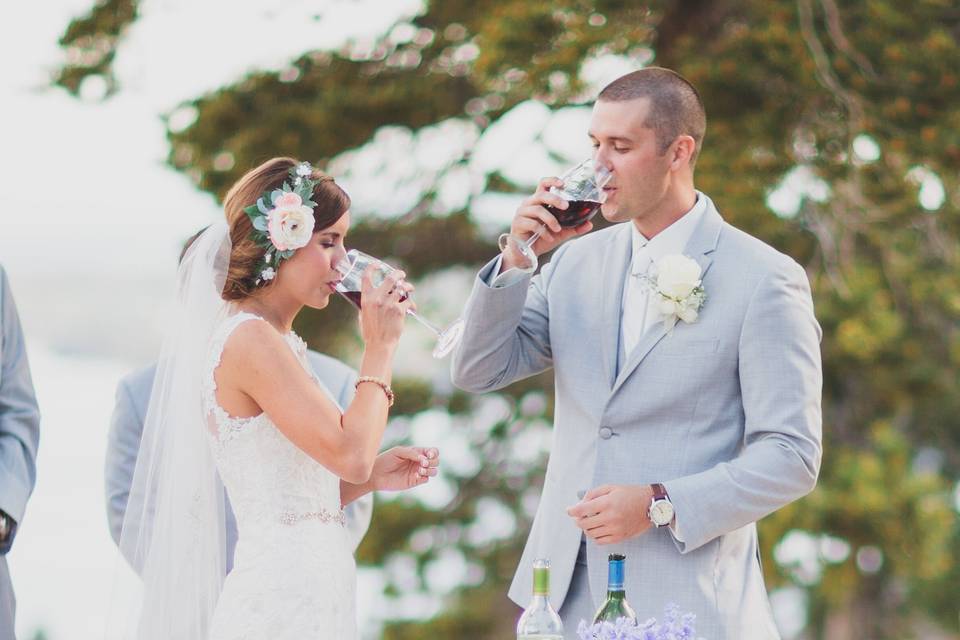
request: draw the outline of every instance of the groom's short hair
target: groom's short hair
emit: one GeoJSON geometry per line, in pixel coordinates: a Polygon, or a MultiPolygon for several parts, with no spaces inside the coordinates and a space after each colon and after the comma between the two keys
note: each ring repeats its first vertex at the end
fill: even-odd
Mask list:
{"type": "Polygon", "coordinates": [[[695,148],[690,160],[691,167],[695,164],[701,148],[706,128],[706,117],[704,105],[695,87],[678,73],[661,67],[648,67],[624,75],[607,85],[598,96],[598,101],[618,102],[645,98],[649,99],[650,109],[644,125],[654,131],[661,153],[665,153],[671,143],[680,135],[689,135],[695,140],[695,148]]]}

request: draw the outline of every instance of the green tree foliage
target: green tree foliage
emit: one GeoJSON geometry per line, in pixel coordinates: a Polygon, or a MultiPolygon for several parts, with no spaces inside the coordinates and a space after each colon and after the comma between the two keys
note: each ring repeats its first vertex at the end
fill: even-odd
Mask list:
{"type": "Polygon", "coordinates": [[[113,93],[116,89],[116,83],[112,70],[112,66],[118,44],[128,25],[137,18],[139,2],[135,0],[112,1],[96,3],[87,15],[72,21],[58,42],[66,50],[67,62],[56,73],[54,82],[75,95],[79,94],[81,82],[88,77],[98,75],[103,77],[108,87],[108,93],[113,93]]]}
{"type": "MultiPolygon", "coordinates": [[[[554,108],[591,101],[579,72],[584,61],[610,55],[675,68],[699,87],[709,114],[708,136],[697,169],[698,186],[713,197],[726,219],[785,251],[807,267],[823,329],[825,461],[815,493],[760,522],[768,585],[795,584],[808,593],[811,638],[918,638],[931,623],[956,634],[960,585],[960,540],[953,494],[960,472],[960,329],[960,245],[960,11],[951,0],[768,0],[714,1],[520,0],[430,2],[423,12],[367,49],[351,44],[338,51],[307,51],[284,71],[255,73],[193,101],[195,123],[170,133],[170,163],[206,190],[220,195],[247,168],[279,152],[322,162],[368,142],[385,125],[417,129],[454,117],[484,129],[522,101],[534,98],[554,108]],[[775,558],[786,554],[783,541],[803,531],[824,550],[812,575],[775,558]],[[801,192],[793,206],[775,203],[792,185],[801,192]]],[[[392,594],[418,589],[431,562],[451,551],[464,554],[468,583],[443,595],[442,611],[430,621],[388,623],[384,638],[509,638],[517,611],[503,595],[517,560],[542,478],[545,455],[519,456],[515,446],[524,433],[540,433],[550,421],[550,376],[542,376],[481,399],[431,390],[427,381],[403,380],[397,421],[416,420],[431,411],[450,412],[450,427],[461,430],[483,463],[476,471],[450,473],[458,495],[443,511],[432,511],[404,496],[378,504],[373,527],[358,556],[363,563],[387,566],[407,554],[415,560],[420,580],[387,589],[392,594]],[[497,539],[482,539],[482,508],[503,508],[515,518],[516,532],[497,539]]],[[[418,276],[455,264],[477,266],[496,249],[465,207],[449,216],[438,213],[430,187],[407,213],[388,219],[359,215],[352,242],[396,261],[418,276]]],[[[74,54],[56,81],[73,92],[89,74],[106,74],[124,25],[136,18],[136,2],[107,0],[68,28],[62,42],[74,54]]],[[[311,342],[337,354],[357,345],[347,305],[331,305],[329,312],[303,321],[311,342]]],[[[487,176],[487,188],[509,188],[495,172],[487,176]]]]}

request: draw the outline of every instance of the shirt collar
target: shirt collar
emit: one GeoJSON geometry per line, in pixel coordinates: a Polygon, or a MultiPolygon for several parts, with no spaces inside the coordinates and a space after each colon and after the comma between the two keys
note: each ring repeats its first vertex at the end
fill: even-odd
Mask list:
{"type": "Polygon", "coordinates": [[[681,254],[706,211],[706,197],[697,190],[697,199],[693,207],[671,225],[649,240],[642,235],[635,224],[630,223],[632,237],[632,251],[634,258],[640,250],[646,248],[653,263],[666,256],[672,254],[681,254]]]}

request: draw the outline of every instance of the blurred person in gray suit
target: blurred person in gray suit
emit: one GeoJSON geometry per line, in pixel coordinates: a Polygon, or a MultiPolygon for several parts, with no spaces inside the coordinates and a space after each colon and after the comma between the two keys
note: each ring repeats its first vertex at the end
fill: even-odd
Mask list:
{"type": "Polygon", "coordinates": [[[567,208],[567,202],[551,189],[564,183],[547,177],[516,212],[510,233],[521,241],[546,228],[533,248],[537,255],[558,248],[538,276],[511,244],[480,272],[465,310],[465,333],[453,360],[453,381],[460,387],[477,393],[496,389],[552,368],[555,382],[554,438],[541,499],[509,596],[524,607],[529,600],[533,559],[546,556],[552,562],[553,602],[564,621],[566,638],[575,638],[579,619],[590,621],[605,596],[608,553],[626,553],[626,593],[640,620],[661,615],[669,602],[696,614],[697,635],[714,640],[766,640],[779,637],[767,596],[760,562],[756,521],[813,490],[821,464],[821,330],[815,318],[807,274],[794,260],[725,222],[711,198],[694,188],[694,167],[707,127],[701,97],[689,82],[671,70],[649,67],[623,76],[604,88],[594,106],[589,129],[595,161],[612,173],[601,210],[612,226],[591,234],[592,222],[564,230],[544,206],[567,208]]]}
{"type": "MultiPolygon", "coordinates": [[[[109,431],[105,467],[106,504],[110,532],[114,542],[119,544],[121,529],[131,486],[145,418],[156,371],[156,363],[129,374],[120,380],[117,389],[115,406],[109,431]]],[[[308,349],[307,356],[314,372],[334,395],[341,406],[349,406],[355,390],[356,373],[348,366],[329,356],[308,349]]],[[[346,524],[355,548],[360,544],[371,522],[373,507],[373,495],[368,494],[345,506],[346,524]]],[[[231,568],[237,537],[236,521],[227,501],[226,515],[227,521],[227,570],[231,568]]]]}
{"type": "Polygon", "coordinates": [[[6,558],[24,515],[26,504],[35,484],[36,476],[36,459],[39,440],[39,412],[32,382],[23,335],[17,311],[6,274],[0,266],[0,639],[14,639],[15,600],[6,558]]]}
{"type": "MultiPolygon", "coordinates": [[[[105,464],[105,483],[107,514],[111,536],[118,545],[141,441],[146,413],[156,372],[156,363],[126,375],[118,384],[109,433],[105,464]]],[[[307,357],[314,372],[331,392],[341,407],[349,406],[355,392],[356,372],[340,361],[312,350],[307,350],[307,357]]],[[[373,507],[373,495],[368,494],[345,506],[346,525],[355,548],[360,544],[370,525],[373,507]]],[[[237,537],[236,522],[232,510],[226,501],[227,571],[231,569],[237,537]]],[[[187,240],[181,252],[181,260],[192,243],[206,227],[187,240]]]]}

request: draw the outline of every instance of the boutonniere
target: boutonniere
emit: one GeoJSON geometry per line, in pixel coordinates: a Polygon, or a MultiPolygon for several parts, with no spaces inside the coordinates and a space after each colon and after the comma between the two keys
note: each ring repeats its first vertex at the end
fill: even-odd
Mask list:
{"type": "Polygon", "coordinates": [[[696,321],[706,298],[701,279],[702,270],[699,264],[689,257],[679,254],[665,256],[657,261],[652,274],[644,278],[655,297],[654,301],[667,331],[671,331],[679,319],[689,324],[696,321]]]}

